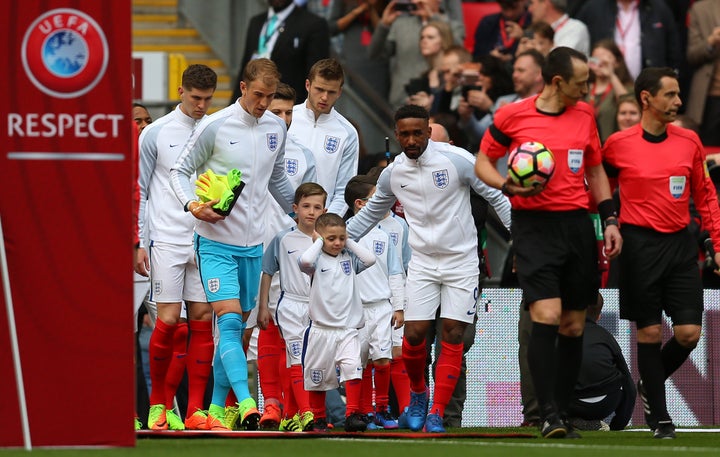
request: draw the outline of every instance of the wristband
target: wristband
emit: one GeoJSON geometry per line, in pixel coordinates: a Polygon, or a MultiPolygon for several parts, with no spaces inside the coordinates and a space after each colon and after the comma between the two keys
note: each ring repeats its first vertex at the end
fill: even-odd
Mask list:
{"type": "Polygon", "coordinates": [[[501,190],[502,193],[507,196],[514,196],[515,194],[510,191],[507,187],[507,183],[503,183],[500,190],[501,190]]]}
{"type": "Polygon", "coordinates": [[[183,207],[185,212],[191,212],[190,207],[191,203],[195,201],[196,200],[190,200],[183,207]]]}
{"type": "Polygon", "coordinates": [[[608,219],[613,217],[617,219],[618,215],[613,199],[607,199],[597,204],[599,216],[604,223],[608,219]]]}
{"type": "Polygon", "coordinates": [[[619,227],[619,222],[617,218],[613,217],[606,219],[603,222],[603,230],[604,230],[609,226],[614,226],[619,227]]]}

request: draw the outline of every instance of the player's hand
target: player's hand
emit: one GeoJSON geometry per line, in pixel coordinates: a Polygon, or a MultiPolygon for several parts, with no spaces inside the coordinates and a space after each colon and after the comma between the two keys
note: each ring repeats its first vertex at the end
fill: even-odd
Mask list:
{"type": "Polygon", "coordinates": [[[139,246],[135,251],[134,268],[135,272],[143,276],[148,277],[149,275],[150,264],[146,249],[139,246]]]}
{"type": "Polygon", "coordinates": [[[381,18],[381,23],[387,27],[390,27],[395,20],[399,17],[402,12],[395,10],[396,0],[392,0],[388,4],[383,11],[381,18]]]}
{"type": "Polygon", "coordinates": [[[536,195],[540,193],[545,189],[544,185],[537,184],[533,186],[529,187],[524,187],[517,184],[510,178],[508,177],[505,184],[506,189],[513,195],[523,197],[528,197],[536,195]]]}
{"type": "Polygon", "coordinates": [[[213,210],[213,206],[219,202],[219,200],[211,200],[207,202],[202,203],[198,202],[191,203],[190,211],[193,215],[196,218],[213,224],[217,222],[225,219],[225,217],[217,213],[213,210]]]}
{"type": "Polygon", "coordinates": [[[606,257],[610,260],[616,258],[621,252],[623,241],[619,229],[616,225],[607,225],[604,231],[604,235],[605,245],[604,245],[606,257]]]}
{"type": "Polygon", "coordinates": [[[394,311],[392,316],[391,323],[394,329],[398,329],[402,327],[404,324],[404,312],[401,310],[397,310],[399,311],[394,311]]]}
{"type": "Polygon", "coordinates": [[[262,330],[266,330],[268,328],[271,316],[269,309],[266,304],[263,306],[259,304],[258,310],[257,323],[258,327],[262,330]]]}
{"type": "Polygon", "coordinates": [[[713,271],[716,275],[720,276],[720,253],[715,253],[713,258],[715,263],[713,271]]]}

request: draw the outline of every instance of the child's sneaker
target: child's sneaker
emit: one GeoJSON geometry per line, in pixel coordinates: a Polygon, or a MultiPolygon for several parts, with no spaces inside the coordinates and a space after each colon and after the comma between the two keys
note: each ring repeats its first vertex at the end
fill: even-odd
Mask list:
{"type": "Polygon", "coordinates": [[[148,425],[151,430],[168,430],[168,421],[167,423],[165,404],[157,404],[155,405],[151,405],[150,407],[148,419],[148,425]]]}
{"type": "Polygon", "coordinates": [[[168,425],[169,430],[186,430],[183,422],[177,414],[172,410],[166,410],[166,418],[168,425]]]}

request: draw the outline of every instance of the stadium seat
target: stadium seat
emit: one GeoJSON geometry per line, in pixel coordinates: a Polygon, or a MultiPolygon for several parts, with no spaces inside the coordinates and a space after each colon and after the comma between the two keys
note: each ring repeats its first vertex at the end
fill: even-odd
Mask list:
{"type": "Polygon", "coordinates": [[[464,45],[467,50],[471,52],[473,51],[475,39],[475,31],[479,22],[484,16],[500,12],[500,5],[496,2],[462,2],[462,8],[465,30],[466,31],[464,45]]]}

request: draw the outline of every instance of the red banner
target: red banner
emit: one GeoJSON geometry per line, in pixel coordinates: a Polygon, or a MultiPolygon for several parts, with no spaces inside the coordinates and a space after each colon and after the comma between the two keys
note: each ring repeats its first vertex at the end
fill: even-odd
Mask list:
{"type": "Polygon", "coordinates": [[[0,173],[4,196],[0,201],[0,215],[7,258],[8,284],[4,284],[0,322],[0,446],[132,446],[135,442],[133,423],[134,407],[132,256],[132,195],[131,118],[131,8],[129,0],[43,0],[10,2],[0,20],[0,28],[5,37],[1,53],[6,80],[6,101],[0,108],[0,118],[4,124],[0,161],[0,173]],[[11,341],[11,326],[15,326],[26,406],[20,399],[11,341]],[[11,302],[15,322],[8,320],[7,303],[11,302]],[[25,416],[30,427],[23,430],[25,416]]]}

